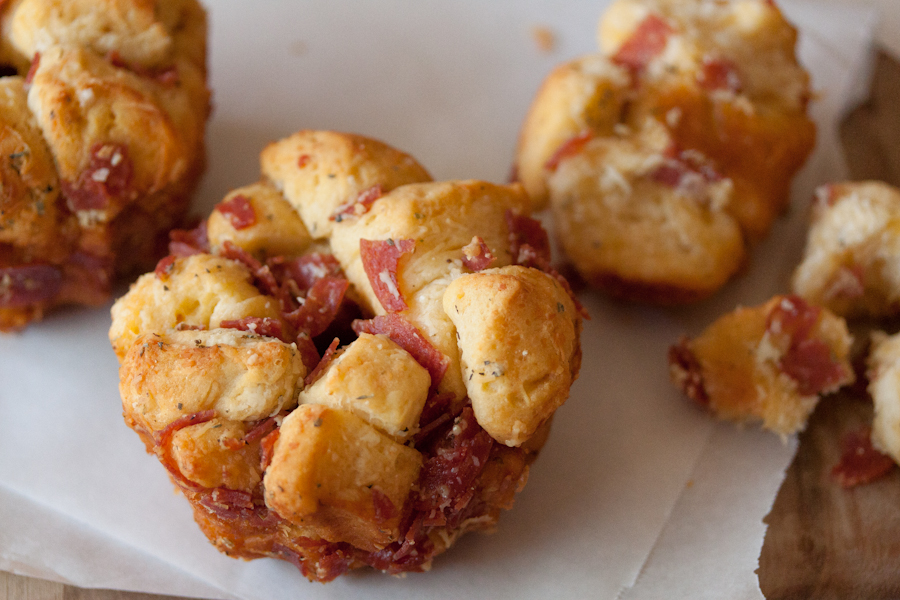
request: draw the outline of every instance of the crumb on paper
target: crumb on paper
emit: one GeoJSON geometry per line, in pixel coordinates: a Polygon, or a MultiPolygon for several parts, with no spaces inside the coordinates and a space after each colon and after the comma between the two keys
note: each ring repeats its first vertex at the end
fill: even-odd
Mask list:
{"type": "Polygon", "coordinates": [[[552,52],[555,48],[556,42],[556,34],[548,27],[540,25],[536,25],[531,28],[532,37],[539,51],[546,53],[552,52]]]}
{"type": "Polygon", "coordinates": [[[689,489],[689,488],[693,487],[694,483],[694,481],[695,480],[691,479],[687,481],[685,485],[685,488],[689,489]]]}
{"type": "Polygon", "coordinates": [[[305,55],[308,51],[308,47],[306,43],[300,40],[296,40],[290,44],[289,49],[290,53],[295,56],[301,56],[305,55]]]}

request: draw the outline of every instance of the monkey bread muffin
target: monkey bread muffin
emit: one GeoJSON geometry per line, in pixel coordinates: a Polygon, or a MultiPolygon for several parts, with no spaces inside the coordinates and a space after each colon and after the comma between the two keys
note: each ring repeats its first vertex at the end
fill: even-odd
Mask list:
{"type": "Polygon", "coordinates": [[[770,0],[619,0],[611,6],[599,25],[600,52],[561,65],[546,78],[531,106],[520,133],[515,172],[537,208],[550,204],[563,249],[578,272],[589,284],[628,299],[666,304],[694,301],[711,295],[745,264],[748,246],[766,235],[773,221],[788,206],[790,181],[814,146],[815,126],[807,116],[809,77],[795,59],[796,32],[770,0]]]}
{"type": "Polygon", "coordinates": [[[151,266],[164,249],[167,230],[179,225],[204,166],[204,131],[210,105],[206,82],[206,15],[196,0],[10,0],[0,3],[0,63],[7,67],[0,81],[0,307],[0,331],[19,329],[56,306],[69,303],[95,305],[106,302],[113,278],[151,266]]]}
{"type": "Polygon", "coordinates": [[[502,510],[510,507],[548,433],[553,413],[566,399],[580,365],[581,310],[564,280],[549,265],[549,239],[539,223],[528,216],[530,206],[521,186],[468,181],[435,182],[411,156],[369,138],[327,131],[303,131],[265,147],[261,157],[263,180],[230,193],[197,230],[173,232],[169,256],[137,281],[112,309],[111,341],[119,360],[124,416],[191,503],[200,528],[221,551],[240,558],[275,557],[293,562],[310,580],[327,581],[350,569],[368,566],[394,574],[425,569],[465,531],[493,529],[502,510]]]}

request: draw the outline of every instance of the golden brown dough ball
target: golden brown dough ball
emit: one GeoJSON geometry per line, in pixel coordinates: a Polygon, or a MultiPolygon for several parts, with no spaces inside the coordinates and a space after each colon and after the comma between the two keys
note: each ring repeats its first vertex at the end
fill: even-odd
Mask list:
{"type": "Polygon", "coordinates": [[[274,298],[262,294],[252,283],[251,274],[245,266],[238,262],[207,254],[199,254],[175,260],[167,269],[143,275],[132,285],[128,293],[117,301],[111,309],[113,324],[110,330],[110,339],[120,360],[132,345],[136,337],[143,334],[162,333],[184,327],[216,328],[224,321],[250,317],[279,319],[278,305],[274,298]]]}
{"type": "Polygon", "coordinates": [[[530,439],[564,401],[580,367],[581,356],[578,347],[581,320],[570,296],[554,278],[540,271],[519,266],[508,266],[460,276],[447,288],[443,298],[443,308],[456,328],[466,389],[479,423],[495,439],[509,446],[518,446],[530,439]],[[539,345],[534,344],[534,335],[547,342],[539,345]]]}

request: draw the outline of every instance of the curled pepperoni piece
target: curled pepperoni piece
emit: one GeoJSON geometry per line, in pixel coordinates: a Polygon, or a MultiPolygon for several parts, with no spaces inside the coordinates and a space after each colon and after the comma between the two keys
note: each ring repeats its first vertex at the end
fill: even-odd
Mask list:
{"type": "Polygon", "coordinates": [[[369,211],[372,205],[377,200],[383,195],[383,189],[380,183],[360,192],[356,199],[338,206],[334,214],[329,217],[330,221],[340,222],[348,217],[356,216],[360,216],[369,211]]]}
{"type": "Polygon", "coordinates": [[[314,368],[306,377],[304,381],[304,386],[308,387],[317,381],[333,358],[340,342],[339,338],[335,338],[325,352],[314,368]]]}
{"type": "Polygon", "coordinates": [[[171,254],[159,260],[154,270],[156,277],[164,281],[168,278],[172,271],[177,258],[175,255],[171,254]]]}
{"type": "Polygon", "coordinates": [[[75,182],[61,181],[61,188],[70,208],[74,211],[104,210],[115,200],[128,200],[136,194],[132,187],[133,167],[126,147],[121,144],[109,142],[94,145],[87,168],[81,173],[75,182]]]}
{"type": "Polygon", "coordinates": [[[320,279],[328,277],[335,278],[344,278],[343,272],[339,262],[333,255],[322,253],[313,253],[290,259],[278,256],[268,260],[267,264],[280,280],[293,280],[297,286],[298,292],[305,293],[320,279]]]}
{"type": "Polygon", "coordinates": [[[114,50],[107,53],[107,60],[115,67],[127,70],[143,78],[154,80],[166,87],[172,87],[176,85],[180,82],[180,76],[176,66],[161,67],[152,69],[136,64],[129,63],[122,58],[118,51],[114,50]]]}
{"type": "Polygon", "coordinates": [[[463,265],[474,272],[478,272],[487,268],[497,260],[483,239],[479,236],[475,236],[470,243],[462,249],[463,254],[462,261],[463,265]]]}
{"type": "Polygon", "coordinates": [[[842,454],[838,464],[833,467],[831,474],[833,479],[843,487],[848,488],[874,481],[890,472],[893,468],[894,462],[890,457],[880,452],[873,447],[871,440],[871,432],[867,427],[863,429],[846,434],[841,442],[842,454]]]}
{"type": "Polygon", "coordinates": [[[579,154],[586,145],[593,137],[593,132],[589,130],[585,130],[565,141],[551,156],[544,164],[545,169],[552,172],[556,171],[562,161],[567,158],[579,154]]]}
{"type": "Polygon", "coordinates": [[[394,504],[386,494],[376,487],[372,487],[371,491],[374,508],[374,514],[376,522],[382,524],[388,522],[396,516],[397,510],[394,504]]]}
{"type": "MultiPolygon", "coordinates": [[[[35,75],[39,67],[41,56],[41,52],[36,52],[34,55],[29,69],[24,80],[24,83],[27,89],[32,83],[35,75]]],[[[4,2],[0,2],[0,6],[1,8],[4,2]]]]}
{"type": "Polygon", "coordinates": [[[818,394],[843,381],[847,375],[842,364],[833,358],[830,347],[823,341],[810,335],[819,319],[821,312],[820,308],[809,304],[799,296],[791,295],[783,297],[770,313],[767,319],[767,330],[776,335],[788,335],[791,343],[779,362],[779,368],[786,374],[797,382],[799,394],[807,395],[818,394]]]}
{"type": "Polygon", "coordinates": [[[298,331],[306,331],[309,336],[314,338],[323,333],[332,323],[340,311],[346,292],[349,288],[349,281],[342,277],[324,277],[317,280],[309,290],[301,306],[293,312],[285,314],[285,318],[289,320],[298,331]]]}
{"type": "Polygon", "coordinates": [[[531,248],[531,252],[549,266],[551,258],[551,248],[548,234],[539,221],[528,216],[519,214],[511,210],[506,210],[505,218],[509,232],[509,242],[511,255],[516,264],[523,264],[526,260],[520,260],[523,247],[527,246],[531,248]]]}
{"type": "Polygon", "coordinates": [[[625,41],[612,58],[613,62],[630,70],[633,74],[637,74],[644,70],[651,60],[663,52],[670,36],[674,31],[670,25],[658,15],[651,13],[640,23],[631,36],[625,41]]]}
{"type": "Polygon", "coordinates": [[[461,511],[472,498],[474,492],[473,485],[486,466],[493,444],[492,438],[478,425],[471,407],[467,406],[455,420],[454,427],[450,428],[445,437],[437,442],[436,451],[424,460],[419,479],[419,496],[415,503],[416,509],[427,514],[425,525],[443,526],[452,514],[461,511]]]}
{"type": "Polygon", "coordinates": [[[197,425],[210,421],[216,417],[216,411],[211,409],[185,415],[171,422],[163,429],[154,433],[154,439],[156,446],[156,452],[160,461],[169,472],[177,484],[185,490],[196,491],[206,490],[183,475],[171,453],[171,439],[180,430],[190,426],[197,425]]]}
{"type": "Polygon", "coordinates": [[[675,376],[676,382],[686,396],[702,407],[709,407],[710,399],[706,390],[701,366],[696,356],[689,347],[689,340],[685,337],[669,349],[668,358],[669,365],[675,376]]]}
{"type": "Polygon", "coordinates": [[[738,93],[744,88],[736,65],[734,62],[724,58],[712,58],[708,57],[703,60],[702,69],[698,75],[698,84],[705,89],[710,91],[721,90],[725,90],[738,93]]]}
{"type": "Polygon", "coordinates": [[[241,194],[237,194],[230,199],[217,205],[215,209],[227,218],[234,229],[239,230],[244,229],[257,223],[257,217],[252,205],[247,197],[241,194]]]}
{"type": "Polygon", "coordinates": [[[274,447],[280,436],[280,429],[276,428],[270,433],[266,435],[261,439],[260,446],[260,461],[261,471],[264,471],[269,465],[274,455],[274,447]]]}
{"type": "Polygon", "coordinates": [[[254,285],[264,294],[275,296],[279,295],[280,287],[275,277],[268,266],[261,263],[249,253],[229,240],[226,240],[222,245],[222,250],[221,254],[226,258],[240,262],[246,266],[251,273],[254,279],[254,285]]]}
{"type": "Polygon", "coordinates": [[[405,350],[423,367],[430,373],[432,382],[432,389],[436,388],[442,379],[449,365],[449,359],[429,342],[415,326],[398,314],[388,314],[368,320],[354,320],[352,327],[355,333],[385,334],[394,342],[405,350]]]}
{"type": "Polygon", "coordinates": [[[169,234],[169,252],[173,255],[183,257],[203,253],[208,253],[210,249],[206,221],[204,221],[195,228],[190,230],[172,230],[169,234]]]}
{"type": "Polygon", "coordinates": [[[248,317],[234,320],[224,320],[220,323],[220,327],[250,332],[258,335],[276,338],[286,342],[288,341],[284,334],[282,325],[278,320],[270,318],[248,317]]]}
{"type": "Polygon", "coordinates": [[[360,239],[360,251],[363,267],[372,286],[374,292],[384,309],[389,312],[400,312],[406,310],[408,306],[400,291],[397,273],[400,258],[406,254],[413,253],[415,246],[415,241],[410,239],[394,240],[372,240],[360,239]]]}
{"type": "Polygon", "coordinates": [[[40,303],[49,301],[55,298],[62,287],[63,279],[61,271],[54,266],[43,264],[31,264],[0,269],[0,308],[21,308],[40,303]]]}
{"type": "Polygon", "coordinates": [[[803,395],[813,395],[818,394],[831,388],[845,380],[847,374],[843,366],[832,357],[831,349],[824,341],[814,338],[797,341],[791,345],[790,349],[782,358],[779,365],[782,371],[798,383],[798,392],[803,395]]]}

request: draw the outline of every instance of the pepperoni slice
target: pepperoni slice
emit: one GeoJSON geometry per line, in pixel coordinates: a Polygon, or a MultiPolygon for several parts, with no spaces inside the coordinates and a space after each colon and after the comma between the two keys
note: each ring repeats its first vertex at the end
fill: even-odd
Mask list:
{"type": "Polygon", "coordinates": [[[635,74],[639,73],[644,70],[651,60],[660,54],[664,50],[670,35],[675,32],[670,25],[658,15],[650,14],[640,23],[629,39],[625,41],[612,58],[613,62],[628,69],[635,74]]]}
{"type": "Polygon", "coordinates": [[[786,374],[797,382],[799,394],[813,396],[838,384],[846,378],[847,374],[842,364],[833,358],[830,347],[823,341],[810,335],[821,314],[821,308],[806,303],[800,296],[790,295],[782,298],[769,314],[767,322],[767,329],[775,334],[789,335],[791,339],[790,346],[779,362],[779,368],[786,374]]]}
{"type": "Polygon", "coordinates": [[[724,90],[730,91],[736,93],[740,93],[743,88],[743,85],[735,63],[725,58],[710,58],[708,57],[703,60],[702,69],[698,75],[698,84],[703,88],[709,91],[724,90]]]}
{"type": "Polygon", "coordinates": [[[268,266],[261,263],[249,253],[229,240],[226,240],[222,245],[222,255],[226,258],[240,262],[246,266],[252,274],[254,279],[254,285],[264,294],[274,296],[279,295],[280,287],[275,277],[268,266]]]}
{"type": "Polygon", "coordinates": [[[406,310],[408,306],[400,291],[397,272],[400,258],[404,255],[412,253],[415,248],[415,241],[410,239],[394,240],[372,240],[360,239],[360,253],[363,266],[375,294],[384,309],[389,312],[400,312],[406,310]]]}
{"type": "Polygon", "coordinates": [[[239,230],[244,229],[257,223],[257,216],[249,199],[245,196],[241,194],[237,194],[230,199],[217,205],[215,209],[228,219],[234,229],[239,230]]]}
{"type": "Polygon", "coordinates": [[[203,253],[208,253],[210,249],[208,237],[206,221],[204,219],[196,228],[189,230],[172,230],[169,234],[169,252],[173,255],[183,257],[203,253]]]}
{"type": "Polygon", "coordinates": [[[154,270],[156,277],[163,281],[167,280],[173,269],[177,258],[175,255],[170,254],[159,261],[154,270]]]}
{"type": "Polygon", "coordinates": [[[579,154],[585,146],[593,137],[593,132],[590,130],[585,130],[565,141],[551,156],[544,164],[544,168],[552,172],[556,171],[560,163],[567,158],[579,154]]]}
{"type": "Polygon", "coordinates": [[[334,278],[344,278],[343,272],[339,263],[333,255],[322,253],[313,253],[288,260],[283,257],[275,257],[266,262],[281,280],[290,279],[295,282],[299,291],[304,294],[320,279],[327,277],[334,278]]]}
{"type": "Polygon", "coordinates": [[[296,310],[284,315],[298,331],[305,331],[312,339],[323,333],[332,323],[340,311],[349,283],[344,277],[327,277],[319,278],[309,290],[301,306],[296,310]]]}
{"type": "Polygon", "coordinates": [[[360,216],[368,212],[374,202],[380,198],[383,194],[383,190],[380,183],[359,193],[356,199],[341,205],[337,208],[334,214],[329,217],[330,221],[340,222],[348,217],[360,216]]]}
{"type": "Polygon", "coordinates": [[[509,233],[510,252],[516,264],[522,264],[526,261],[520,260],[520,256],[523,246],[529,246],[537,258],[545,262],[549,266],[551,259],[551,248],[548,234],[539,221],[528,216],[519,214],[508,209],[505,214],[505,218],[509,233]]]}
{"type": "MultiPolygon", "coordinates": [[[[32,83],[35,75],[39,67],[41,56],[41,52],[36,52],[34,55],[29,69],[24,80],[24,83],[27,89],[32,83]]],[[[0,2],[0,7],[2,7],[3,2],[0,2]]]]}
{"type": "Polygon", "coordinates": [[[340,342],[339,338],[335,338],[325,352],[321,359],[315,367],[306,377],[304,381],[305,387],[309,387],[321,376],[325,369],[332,360],[340,342]]]}
{"type": "Polygon", "coordinates": [[[842,454],[838,464],[833,467],[831,474],[833,479],[843,487],[848,488],[874,481],[886,475],[893,469],[894,461],[888,456],[880,452],[873,447],[871,440],[871,432],[867,427],[863,429],[846,434],[841,442],[842,454]]]}
{"type": "Polygon", "coordinates": [[[91,150],[91,154],[88,166],[79,176],[75,182],[61,181],[61,188],[71,210],[77,211],[104,210],[115,200],[125,201],[137,195],[132,186],[133,168],[126,145],[109,142],[94,145],[91,150]]]}
{"type": "Polygon", "coordinates": [[[61,271],[56,267],[44,264],[31,264],[0,269],[0,308],[21,308],[49,301],[55,298],[62,287],[63,279],[61,271]]]}
{"type": "Polygon", "coordinates": [[[284,334],[282,324],[278,320],[266,317],[265,318],[253,317],[246,317],[241,319],[231,320],[222,320],[219,327],[246,331],[263,336],[276,338],[286,342],[288,341],[284,334]]]}
{"type": "Polygon", "coordinates": [[[462,249],[462,262],[464,266],[474,272],[481,271],[489,267],[497,260],[483,239],[479,236],[475,236],[470,243],[462,249]]]}

